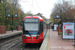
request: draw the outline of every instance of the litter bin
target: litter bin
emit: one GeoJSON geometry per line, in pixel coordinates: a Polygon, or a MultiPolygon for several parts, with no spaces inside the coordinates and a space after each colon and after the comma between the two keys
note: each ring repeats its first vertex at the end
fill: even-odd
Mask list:
{"type": "Polygon", "coordinates": [[[19,24],[17,27],[17,31],[20,31],[21,30],[21,26],[19,24]]]}
{"type": "Polygon", "coordinates": [[[6,33],[6,26],[0,26],[0,34],[6,33]]]}

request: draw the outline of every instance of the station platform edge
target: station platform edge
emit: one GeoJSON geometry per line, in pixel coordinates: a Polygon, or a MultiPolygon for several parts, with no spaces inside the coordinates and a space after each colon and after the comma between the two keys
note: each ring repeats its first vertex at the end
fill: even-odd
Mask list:
{"type": "Polygon", "coordinates": [[[22,34],[22,31],[12,31],[14,32],[10,31],[5,32],[7,33],[1,34],[0,35],[0,39],[1,39],[13,36],[20,34],[22,34]]]}

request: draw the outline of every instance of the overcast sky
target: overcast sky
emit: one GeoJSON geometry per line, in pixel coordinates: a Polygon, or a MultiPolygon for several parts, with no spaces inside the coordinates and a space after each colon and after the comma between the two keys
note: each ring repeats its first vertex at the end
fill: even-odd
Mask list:
{"type": "Polygon", "coordinates": [[[56,1],[58,0],[20,0],[19,4],[20,3],[21,4],[21,8],[22,8],[24,12],[32,11],[30,12],[34,14],[41,13],[42,13],[44,17],[45,15],[46,18],[50,18],[51,11],[53,7],[54,3],[58,2],[56,1]]]}

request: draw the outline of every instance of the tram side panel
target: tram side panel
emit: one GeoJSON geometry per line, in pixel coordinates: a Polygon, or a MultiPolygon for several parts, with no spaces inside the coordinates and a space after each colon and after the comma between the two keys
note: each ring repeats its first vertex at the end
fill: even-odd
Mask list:
{"type": "Polygon", "coordinates": [[[44,33],[43,37],[45,37],[47,32],[47,25],[44,21],[43,26],[43,33],[44,31],[43,35],[44,33]]]}

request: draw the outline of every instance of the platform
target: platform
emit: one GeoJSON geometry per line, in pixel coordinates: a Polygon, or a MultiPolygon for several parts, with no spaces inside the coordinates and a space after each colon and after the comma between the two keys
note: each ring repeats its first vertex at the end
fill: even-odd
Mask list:
{"type": "Polygon", "coordinates": [[[73,40],[65,40],[67,39],[63,40],[62,37],[63,36],[59,36],[57,31],[53,31],[50,29],[49,29],[45,38],[40,48],[40,50],[75,50],[75,47],[73,46],[74,42],[73,40]]]}
{"type": "Polygon", "coordinates": [[[6,38],[12,36],[19,35],[17,34],[22,34],[22,31],[13,30],[15,31],[11,32],[13,31],[6,31],[6,33],[2,34],[0,34],[0,39],[6,38]]]}

